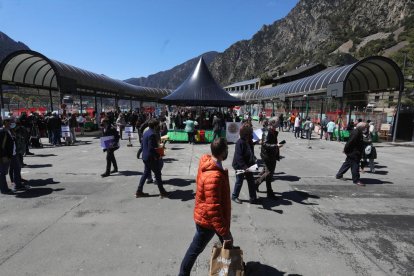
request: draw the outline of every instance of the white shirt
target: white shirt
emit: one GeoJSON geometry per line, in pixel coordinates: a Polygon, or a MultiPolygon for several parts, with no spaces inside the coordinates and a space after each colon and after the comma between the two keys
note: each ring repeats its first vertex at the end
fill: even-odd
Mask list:
{"type": "Polygon", "coordinates": [[[299,117],[296,117],[295,120],[294,127],[300,127],[300,121],[299,117]]]}

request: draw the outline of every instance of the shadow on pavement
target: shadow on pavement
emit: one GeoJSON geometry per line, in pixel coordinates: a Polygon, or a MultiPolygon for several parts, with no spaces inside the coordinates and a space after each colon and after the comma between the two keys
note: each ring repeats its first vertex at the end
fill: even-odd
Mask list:
{"type": "Polygon", "coordinates": [[[172,178],[173,179],[168,179],[163,181],[165,185],[166,184],[176,186],[183,187],[191,185],[191,184],[196,182],[195,181],[194,179],[188,179],[172,178]]]}
{"type": "MultiPolygon", "coordinates": [[[[113,176],[131,176],[140,175],[144,174],[142,172],[134,171],[127,170],[125,171],[119,171],[118,174],[113,174],[113,176]]],[[[111,175],[112,177],[112,174],[111,175]]]]}
{"type": "Polygon", "coordinates": [[[372,185],[389,184],[394,184],[393,182],[378,180],[380,179],[366,178],[362,178],[361,176],[361,182],[362,182],[367,185],[372,185]]]}
{"type": "Polygon", "coordinates": [[[171,163],[175,161],[178,161],[178,159],[172,158],[163,158],[163,161],[166,163],[171,163]]]}
{"type": "MultiPolygon", "coordinates": [[[[58,156],[55,154],[35,154],[37,155],[33,155],[33,157],[47,157],[58,156]]],[[[25,158],[28,157],[30,156],[25,156],[25,158]]]]}
{"type": "Polygon", "coordinates": [[[388,175],[388,171],[377,171],[379,170],[375,171],[376,172],[372,174],[384,175],[388,175]]]}
{"type": "MultiPolygon", "coordinates": [[[[258,208],[270,211],[272,211],[279,214],[283,214],[283,210],[272,209],[273,207],[282,206],[287,206],[296,203],[304,205],[319,205],[315,203],[311,203],[303,202],[309,198],[319,199],[319,196],[313,195],[303,191],[289,191],[287,192],[278,193],[278,192],[274,193],[277,197],[273,199],[265,197],[260,198],[260,205],[263,206],[258,208]]],[[[264,193],[262,191],[258,193],[264,193]]]]}
{"type": "Polygon", "coordinates": [[[192,190],[174,190],[176,191],[172,191],[169,197],[169,199],[176,200],[186,201],[193,200],[195,197],[194,191],[192,190]]]}
{"type": "Polygon", "coordinates": [[[25,168],[39,168],[52,167],[52,164],[34,164],[30,165],[26,165],[25,168]]]}
{"type": "Polygon", "coordinates": [[[249,262],[247,263],[246,264],[245,275],[248,276],[302,276],[298,274],[286,274],[286,272],[284,272],[270,266],[263,264],[259,262],[249,262]]]}
{"type": "Polygon", "coordinates": [[[53,184],[57,184],[61,182],[54,181],[53,178],[48,178],[46,179],[32,179],[28,180],[27,184],[32,187],[47,186],[45,185],[53,184]]]}
{"type": "Polygon", "coordinates": [[[284,176],[279,176],[275,177],[276,180],[280,180],[284,181],[295,182],[299,181],[301,178],[297,176],[289,175],[282,175],[284,176]]]}
{"type": "Polygon", "coordinates": [[[186,148],[180,147],[174,147],[172,148],[167,148],[167,150],[181,150],[186,148]]]}
{"type": "Polygon", "coordinates": [[[30,189],[25,191],[21,193],[16,194],[16,198],[32,198],[44,196],[51,194],[53,192],[62,191],[66,189],[62,188],[54,189],[50,188],[32,188],[30,189]]]}

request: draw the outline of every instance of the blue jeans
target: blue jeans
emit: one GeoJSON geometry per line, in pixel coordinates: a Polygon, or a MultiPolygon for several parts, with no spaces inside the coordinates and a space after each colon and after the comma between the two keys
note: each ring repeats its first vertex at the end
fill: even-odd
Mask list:
{"type": "Polygon", "coordinates": [[[162,193],[166,191],[165,190],[162,183],[161,174],[161,167],[164,163],[159,161],[161,160],[143,160],[145,166],[143,175],[142,176],[140,180],[139,185],[137,190],[138,192],[142,192],[146,180],[151,177],[151,171],[153,171],[155,176],[156,181],[160,192],[162,193]]]}
{"type": "Polygon", "coordinates": [[[253,173],[249,172],[245,172],[245,173],[236,175],[236,180],[233,193],[231,198],[238,198],[242,187],[244,178],[246,178],[248,186],[250,200],[256,199],[257,198],[256,191],[255,183],[253,175],[253,173]]]}
{"type": "Polygon", "coordinates": [[[190,275],[191,270],[197,258],[204,250],[207,245],[216,233],[221,242],[223,242],[223,238],[219,235],[213,230],[202,227],[196,224],[196,232],[192,241],[187,251],[181,264],[180,269],[179,276],[186,276],[190,275]]]}

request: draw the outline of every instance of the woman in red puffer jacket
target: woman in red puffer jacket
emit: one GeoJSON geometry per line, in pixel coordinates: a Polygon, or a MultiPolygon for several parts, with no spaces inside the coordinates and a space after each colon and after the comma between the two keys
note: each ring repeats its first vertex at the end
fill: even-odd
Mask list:
{"type": "Polygon", "coordinates": [[[226,159],[228,154],[227,142],[225,138],[216,138],[211,145],[211,149],[212,155],[203,155],[200,160],[199,165],[197,179],[197,186],[194,213],[194,220],[196,224],[196,233],[191,244],[186,253],[180,268],[179,276],[189,275],[192,268],[199,254],[204,250],[206,246],[216,233],[221,242],[225,241],[231,244],[233,240],[230,230],[231,210],[230,191],[228,173],[227,169],[223,169],[222,165],[222,161],[226,159]]]}

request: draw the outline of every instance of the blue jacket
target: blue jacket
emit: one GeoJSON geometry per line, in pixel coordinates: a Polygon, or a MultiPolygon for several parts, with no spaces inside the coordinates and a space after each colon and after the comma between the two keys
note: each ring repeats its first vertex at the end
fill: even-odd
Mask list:
{"type": "Polygon", "coordinates": [[[244,170],[255,164],[255,160],[251,145],[246,141],[242,139],[239,139],[236,143],[235,147],[235,151],[233,160],[232,165],[235,170],[244,170]]]}
{"type": "Polygon", "coordinates": [[[154,130],[153,129],[149,129],[144,133],[142,141],[142,159],[145,161],[154,160],[159,158],[160,157],[156,150],[159,147],[158,142],[157,136],[154,130]]]}

